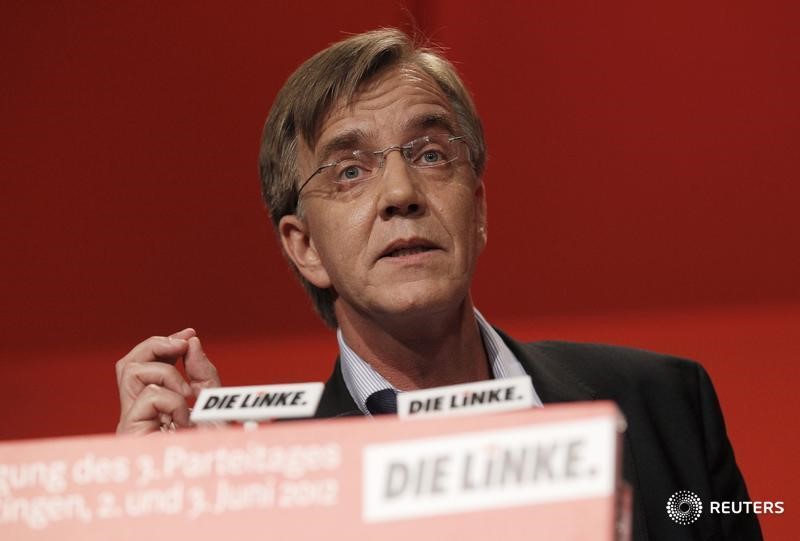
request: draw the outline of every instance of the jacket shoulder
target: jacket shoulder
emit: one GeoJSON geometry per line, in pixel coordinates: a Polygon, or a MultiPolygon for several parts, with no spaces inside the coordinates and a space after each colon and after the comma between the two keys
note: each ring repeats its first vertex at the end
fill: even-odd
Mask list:
{"type": "Polygon", "coordinates": [[[580,343],[557,341],[541,341],[520,344],[522,350],[531,357],[551,363],[571,373],[597,392],[599,398],[616,398],[620,390],[624,390],[626,394],[640,392],[646,395],[676,392],[680,389],[695,389],[704,371],[700,365],[694,361],[674,356],[636,348],[590,343],[580,343]]]}

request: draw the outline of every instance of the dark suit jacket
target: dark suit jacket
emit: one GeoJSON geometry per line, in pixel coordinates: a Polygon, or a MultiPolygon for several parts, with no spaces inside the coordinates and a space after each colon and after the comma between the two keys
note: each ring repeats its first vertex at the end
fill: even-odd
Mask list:
{"type": "MultiPolygon", "coordinates": [[[[700,365],[694,362],[635,349],[600,345],[553,342],[519,343],[500,332],[501,336],[531,377],[537,393],[545,404],[576,401],[611,400],[616,402],[629,424],[623,440],[623,476],[634,489],[633,536],[635,541],[724,540],[761,540],[762,536],[755,515],[725,515],[709,513],[709,501],[748,501],[749,497],[727,436],[718,400],[708,375],[700,365]],[[668,518],[665,502],[678,490],[691,490],[703,500],[703,511],[699,519],[691,525],[678,525],[668,518]]],[[[361,414],[347,389],[337,360],[333,373],[326,384],[316,417],[332,417],[361,414]]],[[[534,526],[531,539],[536,539],[534,526]]]]}

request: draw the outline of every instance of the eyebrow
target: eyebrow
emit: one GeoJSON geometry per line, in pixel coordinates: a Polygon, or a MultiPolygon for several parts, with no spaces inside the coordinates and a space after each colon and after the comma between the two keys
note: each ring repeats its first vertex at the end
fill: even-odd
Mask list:
{"type": "MultiPolygon", "coordinates": [[[[322,146],[319,152],[319,163],[324,164],[329,161],[332,154],[342,151],[351,151],[364,147],[369,138],[363,130],[359,129],[352,129],[344,132],[336,136],[322,146]]],[[[452,135],[455,134],[450,116],[442,113],[427,113],[411,118],[403,124],[404,132],[418,132],[436,128],[441,129],[452,135]]]]}
{"type": "Polygon", "coordinates": [[[321,147],[319,155],[319,161],[323,164],[328,161],[331,155],[340,151],[351,151],[361,147],[363,142],[367,140],[366,134],[361,129],[353,129],[342,133],[327,142],[321,147]]]}
{"type": "Polygon", "coordinates": [[[455,135],[455,133],[450,115],[442,113],[428,113],[414,117],[405,123],[404,127],[406,132],[411,131],[421,131],[436,128],[442,129],[452,135],[455,135]]]}

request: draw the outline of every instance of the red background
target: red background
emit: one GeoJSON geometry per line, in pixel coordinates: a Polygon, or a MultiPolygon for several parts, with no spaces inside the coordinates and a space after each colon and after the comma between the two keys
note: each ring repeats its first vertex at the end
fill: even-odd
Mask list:
{"type": "Polygon", "coordinates": [[[194,325],[228,385],[325,379],[337,350],[281,258],[259,195],[256,157],[261,126],[280,84],[300,62],[335,39],[381,25],[416,26],[445,48],[472,90],[485,123],[490,157],[485,178],[490,201],[489,240],[473,289],[477,304],[490,320],[523,338],[556,338],[617,343],[667,351],[701,360],[714,378],[752,500],[786,500],[787,514],[761,517],[767,538],[788,538],[794,502],[798,502],[796,394],[800,356],[800,244],[798,143],[800,139],[800,10],[794,2],[568,2],[344,1],[337,2],[237,3],[233,9],[222,2],[110,3],[5,2],[0,8],[0,92],[2,260],[0,439],[112,431],[118,414],[112,364],[140,339],[194,325]]]}

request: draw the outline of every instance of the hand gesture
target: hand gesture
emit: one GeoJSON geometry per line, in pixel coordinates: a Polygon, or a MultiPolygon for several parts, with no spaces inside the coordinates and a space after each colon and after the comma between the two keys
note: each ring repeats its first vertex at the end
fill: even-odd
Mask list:
{"type": "Polygon", "coordinates": [[[221,386],[216,369],[205,354],[194,329],[188,328],[166,337],[154,336],[138,344],[125,356],[116,363],[116,374],[120,397],[121,414],[117,434],[146,434],[172,427],[182,428],[190,426],[188,399],[199,394],[202,388],[221,386]],[[174,366],[182,357],[188,382],[174,366]]]}

